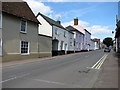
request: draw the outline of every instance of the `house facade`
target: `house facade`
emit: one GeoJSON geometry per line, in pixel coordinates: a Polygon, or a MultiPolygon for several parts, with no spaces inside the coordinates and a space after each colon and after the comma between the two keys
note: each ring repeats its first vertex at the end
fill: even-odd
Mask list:
{"type": "MultiPolygon", "coordinates": [[[[46,35],[52,37],[52,52],[53,56],[58,55],[67,54],[68,51],[70,50],[70,51],[72,50],[74,46],[72,45],[70,45],[69,42],[70,44],[71,40],[72,42],[71,44],[73,44],[74,41],[73,41],[72,40],[73,40],[74,39],[70,40],[68,39],[70,35],[74,35],[73,34],[73,33],[66,30],[60,23],[60,21],[55,21],[48,17],[40,13],[38,13],[37,18],[41,23],[42,25],[41,24],[39,30],[39,34],[41,34],[46,35]]],[[[74,36],[70,36],[72,37],[74,36]]]]}
{"type": "Polygon", "coordinates": [[[115,39],[116,44],[115,42],[116,46],[115,44],[116,52],[120,52],[120,21],[118,21],[116,25],[117,26],[116,30],[115,39]]]}
{"type": "Polygon", "coordinates": [[[98,50],[99,48],[99,42],[97,41],[95,41],[95,50],[98,50]]]}
{"type": "Polygon", "coordinates": [[[115,36],[115,43],[116,41],[115,45],[116,43],[115,48],[116,52],[120,52],[120,0],[118,3],[118,14],[116,20],[116,27],[117,25],[115,36]]]}
{"type": "Polygon", "coordinates": [[[74,52],[78,52],[82,50],[83,50],[84,41],[83,43],[84,39],[83,36],[84,38],[84,34],[82,33],[78,30],[72,26],[69,26],[65,28],[68,29],[68,30],[73,32],[74,34],[74,52]]]}
{"type": "Polygon", "coordinates": [[[2,13],[0,11],[0,56],[2,56],[2,13]]]}
{"type": "Polygon", "coordinates": [[[91,39],[90,44],[90,50],[95,50],[95,40],[91,39]]]}
{"type": "Polygon", "coordinates": [[[22,59],[33,58],[38,57],[38,27],[39,21],[38,21],[33,13],[29,7],[26,2],[3,2],[2,5],[1,22],[1,31],[2,37],[0,41],[2,42],[0,43],[2,48],[1,49],[3,50],[0,50],[1,52],[2,59],[3,61],[16,60],[22,59]],[[15,7],[17,8],[14,8],[15,7]]]}
{"type": "Polygon", "coordinates": [[[82,39],[81,41],[82,45],[81,43],[82,50],[87,51],[91,50],[90,49],[90,45],[91,37],[91,33],[79,25],[78,24],[78,18],[76,18],[75,20],[74,18],[74,23],[73,27],[75,28],[82,33],[81,38],[82,39]]]}
{"type": "Polygon", "coordinates": [[[89,32],[85,29],[85,33],[84,42],[84,50],[85,50],[89,51],[90,49],[91,37],[91,33],[89,32]]]}
{"type": "Polygon", "coordinates": [[[74,48],[75,50],[74,43],[74,33],[73,32],[68,30],[68,49],[67,53],[69,54],[70,53],[74,53],[74,48]]]}

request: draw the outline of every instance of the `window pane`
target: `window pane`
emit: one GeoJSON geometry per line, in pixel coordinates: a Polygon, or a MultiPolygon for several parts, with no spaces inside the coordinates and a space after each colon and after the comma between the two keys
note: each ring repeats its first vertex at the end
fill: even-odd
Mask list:
{"type": "Polygon", "coordinates": [[[21,31],[25,32],[26,30],[26,21],[25,20],[21,20],[21,31]]]}
{"type": "Polygon", "coordinates": [[[28,53],[28,42],[24,41],[21,41],[21,53],[23,53],[21,54],[28,53]]]}

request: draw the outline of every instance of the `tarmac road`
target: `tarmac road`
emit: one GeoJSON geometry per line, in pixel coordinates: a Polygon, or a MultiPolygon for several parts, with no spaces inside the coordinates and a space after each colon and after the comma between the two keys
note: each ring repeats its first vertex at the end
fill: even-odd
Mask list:
{"type": "Polygon", "coordinates": [[[11,66],[5,67],[2,68],[3,74],[2,72],[3,77],[1,83],[3,88],[91,88],[96,84],[96,80],[98,79],[102,72],[101,71],[103,67],[103,65],[106,61],[107,56],[108,58],[109,53],[102,52],[104,51],[102,50],[95,50],[97,51],[92,51],[84,53],[78,53],[73,55],[65,56],[60,56],[59,58],[55,58],[48,60],[44,60],[40,61],[30,62],[18,65],[11,66]]]}

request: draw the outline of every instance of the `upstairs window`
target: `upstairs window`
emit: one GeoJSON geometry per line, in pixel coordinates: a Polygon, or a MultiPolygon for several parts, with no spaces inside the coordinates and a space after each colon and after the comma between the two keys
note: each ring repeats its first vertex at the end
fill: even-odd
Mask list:
{"type": "Polygon", "coordinates": [[[70,34],[70,39],[72,39],[72,34],[70,34]]]}
{"type": "Polygon", "coordinates": [[[21,41],[21,54],[25,55],[23,54],[29,54],[29,42],[27,41],[21,41]]]}
{"type": "Polygon", "coordinates": [[[27,21],[22,19],[21,22],[21,28],[20,32],[25,33],[27,33],[27,21]]]}
{"type": "Polygon", "coordinates": [[[58,32],[57,27],[55,30],[55,33],[57,36],[58,32]]]}
{"type": "Polygon", "coordinates": [[[64,37],[66,37],[66,32],[64,30],[64,37]]]}

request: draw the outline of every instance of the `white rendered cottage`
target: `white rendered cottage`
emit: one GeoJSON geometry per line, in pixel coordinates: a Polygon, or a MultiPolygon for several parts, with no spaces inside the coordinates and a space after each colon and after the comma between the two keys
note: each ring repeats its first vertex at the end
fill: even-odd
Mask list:
{"type": "Polygon", "coordinates": [[[74,50],[74,44],[73,46],[74,41],[73,36],[74,38],[74,34],[73,33],[66,30],[60,23],[60,21],[55,21],[48,17],[40,13],[38,13],[37,18],[39,22],[40,20],[41,24],[39,27],[39,34],[47,35],[48,36],[52,37],[52,52],[53,56],[56,55],[61,54],[59,55],[66,54],[69,50],[71,50],[69,51],[74,50]],[[70,39],[71,39],[73,40],[68,40],[68,38],[69,38],[72,33],[72,35],[70,39]],[[73,42],[70,42],[71,41],[73,42]],[[70,43],[72,44],[69,44],[70,43]]]}

